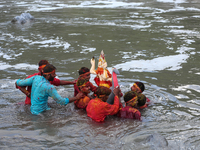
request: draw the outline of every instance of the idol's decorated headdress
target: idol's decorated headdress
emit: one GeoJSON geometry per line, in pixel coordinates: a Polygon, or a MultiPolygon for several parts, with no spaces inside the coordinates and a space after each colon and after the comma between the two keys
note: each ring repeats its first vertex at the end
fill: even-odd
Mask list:
{"type": "Polygon", "coordinates": [[[104,68],[103,67],[103,66],[106,62],[106,66],[107,68],[107,63],[105,59],[104,53],[102,49],[100,56],[99,57],[98,67],[104,68]]]}

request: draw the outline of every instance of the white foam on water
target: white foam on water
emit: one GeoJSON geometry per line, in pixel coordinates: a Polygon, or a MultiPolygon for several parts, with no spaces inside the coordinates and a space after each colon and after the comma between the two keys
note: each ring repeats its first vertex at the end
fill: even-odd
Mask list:
{"type": "Polygon", "coordinates": [[[37,70],[38,68],[38,66],[36,65],[32,65],[24,63],[14,64],[16,65],[10,65],[4,62],[0,62],[0,70],[3,70],[11,68],[23,70],[28,70],[26,69],[33,70],[37,70]]]}
{"type": "Polygon", "coordinates": [[[141,6],[145,3],[139,2],[128,2],[130,3],[124,2],[113,0],[109,0],[111,1],[89,1],[77,2],[73,2],[73,4],[70,2],[69,4],[65,4],[68,2],[63,3],[62,1],[55,1],[47,2],[39,1],[35,1],[35,3],[31,3],[31,5],[29,4],[25,4],[17,3],[18,6],[22,6],[21,5],[25,6],[25,5],[29,6],[29,11],[40,12],[46,11],[50,11],[59,9],[68,8],[127,8],[125,9],[131,8],[135,8],[139,6],[141,6]]]}
{"type": "Polygon", "coordinates": [[[185,54],[180,54],[178,55],[166,56],[155,58],[151,60],[134,60],[119,64],[114,66],[115,68],[125,70],[123,71],[140,72],[151,72],[165,70],[171,70],[173,71],[178,70],[182,68],[181,64],[184,63],[186,63],[186,60],[189,56],[185,54]]]}
{"type": "Polygon", "coordinates": [[[79,52],[82,53],[87,54],[96,50],[96,48],[89,48],[85,46],[82,46],[82,51],[79,52]]]}
{"type": "Polygon", "coordinates": [[[172,88],[173,90],[178,91],[185,91],[189,89],[189,90],[193,90],[200,93],[200,85],[197,85],[194,84],[190,85],[179,86],[176,88],[172,88]]]}
{"type": "Polygon", "coordinates": [[[168,3],[186,3],[188,1],[184,0],[157,0],[157,2],[168,3]]]}

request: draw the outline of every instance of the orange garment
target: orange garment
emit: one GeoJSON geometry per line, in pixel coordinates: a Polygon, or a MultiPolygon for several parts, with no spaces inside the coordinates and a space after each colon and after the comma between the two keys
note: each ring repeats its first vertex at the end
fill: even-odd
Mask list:
{"type": "Polygon", "coordinates": [[[97,98],[91,100],[88,104],[87,109],[86,107],[87,114],[88,116],[97,122],[103,122],[107,115],[113,115],[117,113],[119,109],[119,100],[118,96],[115,96],[114,99],[114,103],[115,104],[111,105],[106,102],[103,102],[101,99],[97,98]]]}
{"type": "Polygon", "coordinates": [[[79,100],[74,101],[75,106],[78,108],[82,109],[86,109],[87,106],[90,100],[91,99],[87,96],[83,97],[85,98],[82,98],[79,100]]]}

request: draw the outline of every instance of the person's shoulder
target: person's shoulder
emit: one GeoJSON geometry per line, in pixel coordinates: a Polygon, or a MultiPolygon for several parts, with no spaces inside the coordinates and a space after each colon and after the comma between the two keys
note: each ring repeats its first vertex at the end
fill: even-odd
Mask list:
{"type": "Polygon", "coordinates": [[[27,78],[30,78],[37,75],[41,75],[39,73],[35,73],[33,74],[28,76],[27,78]]]}

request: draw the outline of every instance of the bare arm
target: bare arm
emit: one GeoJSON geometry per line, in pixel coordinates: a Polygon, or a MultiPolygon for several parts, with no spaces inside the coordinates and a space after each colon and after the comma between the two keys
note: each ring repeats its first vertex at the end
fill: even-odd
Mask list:
{"type": "Polygon", "coordinates": [[[95,74],[96,74],[95,67],[95,59],[93,57],[91,60],[91,64],[90,73],[95,74]]]}
{"type": "Polygon", "coordinates": [[[69,103],[70,103],[74,101],[78,100],[84,97],[84,94],[82,93],[78,93],[75,97],[69,98],[69,103]]]}
{"type": "Polygon", "coordinates": [[[31,93],[26,90],[25,87],[21,87],[19,90],[23,92],[26,96],[30,98],[31,94],[31,93]]]}
{"type": "Polygon", "coordinates": [[[28,97],[30,98],[31,95],[30,92],[29,93],[26,89],[26,87],[23,87],[17,86],[16,82],[15,84],[17,89],[18,89],[28,97]]]}
{"type": "Polygon", "coordinates": [[[65,85],[76,84],[76,82],[74,81],[70,81],[60,80],[60,85],[65,85]]]}

